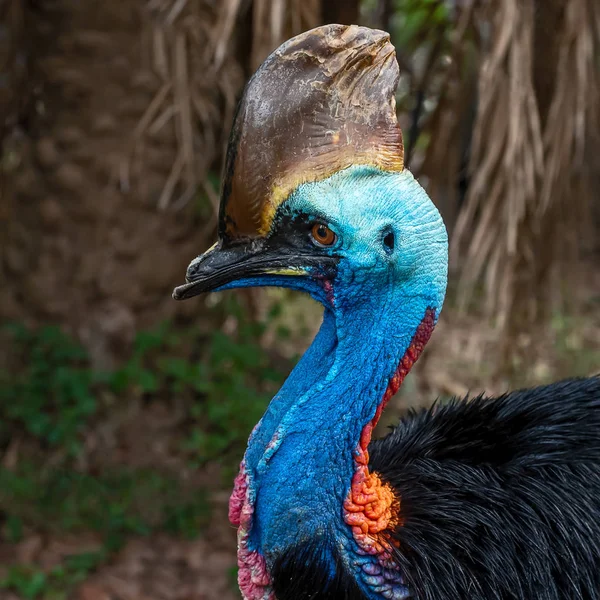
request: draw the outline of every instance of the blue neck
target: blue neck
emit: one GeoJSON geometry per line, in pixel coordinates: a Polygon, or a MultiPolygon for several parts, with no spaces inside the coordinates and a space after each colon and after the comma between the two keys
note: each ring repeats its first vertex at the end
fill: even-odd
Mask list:
{"type": "MultiPolygon", "coordinates": [[[[407,352],[427,314],[437,316],[443,302],[447,273],[447,236],[441,217],[428,197],[409,172],[386,173],[371,167],[353,166],[324,180],[300,185],[286,201],[282,215],[293,219],[310,214],[326,222],[338,237],[334,245],[327,251],[337,259],[337,274],[325,293],[318,277],[259,278],[234,282],[231,286],[254,285],[283,285],[307,291],[326,306],[320,333],[270,405],[250,439],[242,475],[233,496],[233,520],[239,521],[240,559],[245,568],[241,576],[248,598],[263,597],[252,592],[253,578],[272,568],[277,557],[308,541],[322,550],[320,560],[341,559],[369,598],[382,598],[381,588],[369,580],[378,557],[364,554],[345,519],[344,508],[354,474],[360,475],[355,458],[367,458],[357,450],[366,425],[372,422],[390,381],[402,360],[404,370],[414,357],[414,351],[407,352]]],[[[397,579],[388,580],[386,590],[396,597],[408,597],[400,572],[397,579]]]]}
{"type": "Polygon", "coordinates": [[[254,523],[251,534],[252,546],[264,555],[268,564],[286,548],[318,535],[335,540],[350,540],[351,533],[342,516],[343,503],[348,493],[355,466],[353,459],[363,428],[372,420],[389,382],[431,304],[427,295],[412,295],[391,285],[387,289],[378,284],[370,285],[366,277],[362,285],[356,285],[356,298],[344,293],[344,302],[326,308],[322,326],[315,340],[273,401],[250,439],[245,461],[256,500],[254,523]]]}

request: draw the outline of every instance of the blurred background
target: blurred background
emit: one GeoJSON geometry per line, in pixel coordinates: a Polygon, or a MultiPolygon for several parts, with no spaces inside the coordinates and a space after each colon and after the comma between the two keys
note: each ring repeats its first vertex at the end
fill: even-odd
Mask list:
{"type": "Polygon", "coordinates": [[[600,3],[589,0],[0,0],[0,511],[0,599],[157,600],[236,599],[235,533],[226,520],[226,502],[249,431],[320,325],[321,309],[305,297],[277,290],[233,292],[176,304],[170,291],[183,280],[188,261],[215,241],[221,162],[234,110],[245,82],[269,52],[290,36],[323,23],[360,23],[390,31],[402,72],[397,101],[409,166],[443,213],[451,238],[451,281],[446,308],[428,349],[385,414],[379,434],[410,406],[428,405],[438,397],[507,389],[600,372],[600,3]]]}

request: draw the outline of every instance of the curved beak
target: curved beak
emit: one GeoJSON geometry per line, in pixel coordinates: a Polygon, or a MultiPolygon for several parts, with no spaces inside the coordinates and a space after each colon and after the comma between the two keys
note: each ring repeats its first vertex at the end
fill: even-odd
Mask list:
{"type": "Polygon", "coordinates": [[[175,288],[173,295],[174,300],[182,300],[225,287],[235,287],[235,282],[241,280],[256,279],[256,285],[268,285],[269,281],[277,280],[276,285],[281,285],[281,278],[308,276],[327,278],[335,274],[338,258],[332,257],[286,246],[269,244],[267,240],[252,240],[254,241],[225,246],[221,240],[192,261],[188,267],[186,274],[186,283],[175,288]]]}

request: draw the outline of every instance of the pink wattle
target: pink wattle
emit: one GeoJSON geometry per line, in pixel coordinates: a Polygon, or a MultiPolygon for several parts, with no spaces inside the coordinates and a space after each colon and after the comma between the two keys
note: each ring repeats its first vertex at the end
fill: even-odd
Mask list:
{"type": "Polygon", "coordinates": [[[245,474],[245,465],[243,461],[240,466],[240,470],[234,481],[234,488],[229,500],[229,511],[228,515],[230,523],[238,528],[241,520],[241,515],[245,501],[247,485],[245,474]]]}
{"type": "Polygon", "coordinates": [[[229,503],[229,519],[231,524],[238,527],[237,535],[238,541],[238,583],[244,600],[276,600],[271,584],[264,557],[259,552],[250,550],[248,546],[249,535],[251,530],[254,507],[249,496],[249,483],[244,461],[242,461],[239,473],[235,479],[234,488],[229,503]]]}

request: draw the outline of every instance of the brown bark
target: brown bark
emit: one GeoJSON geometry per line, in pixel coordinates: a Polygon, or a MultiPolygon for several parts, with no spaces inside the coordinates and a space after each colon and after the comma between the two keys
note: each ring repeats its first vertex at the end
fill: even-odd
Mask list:
{"type": "Polygon", "coordinates": [[[560,48],[557,37],[561,28],[561,23],[564,19],[565,3],[561,0],[537,0],[535,10],[534,39],[534,65],[533,80],[542,127],[544,127],[548,114],[556,82],[556,69],[560,48]]]}
{"type": "Polygon", "coordinates": [[[323,23],[328,24],[341,24],[346,25],[357,24],[359,19],[359,12],[360,4],[359,0],[322,0],[322,15],[323,23]]]}
{"type": "Polygon", "coordinates": [[[26,59],[26,54],[24,46],[24,12],[22,2],[18,0],[0,0],[0,141],[15,124],[20,105],[22,101],[26,59]]]}
{"type": "Polygon", "coordinates": [[[393,0],[379,0],[379,14],[381,25],[381,29],[390,32],[391,22],[394,12],[393,0]]]}
{"type": "MultiPolygon", "coordinates": [[[[171,301],[171,289],[181,281],[188,261],[209,243],[199,232],[212,235],[192,212],[158,211],[157,204],[178,152],[178,140],[172,120],[145,137],[134,155],[130,151],[140,121],[163,82],[144,61],[144,16],[138,0],[126,0],[88,3],[72,0],[45,3],[31,17],[34,27],[27,33],[34,51],[30,80],[39,93],[24,119],[16,167],[5,178],[2,212],[10,217],[0,220],[0,276],[5,283],[0,291],[0,319],[20,320],[33,324],[52,322],[60,324],[85,342],[98,366],[109,366],[113,359],[126,352],[136,331],[195,308],[171,301]]],[[[206,152],[218,152],[219,143],[206,152]]]]}

